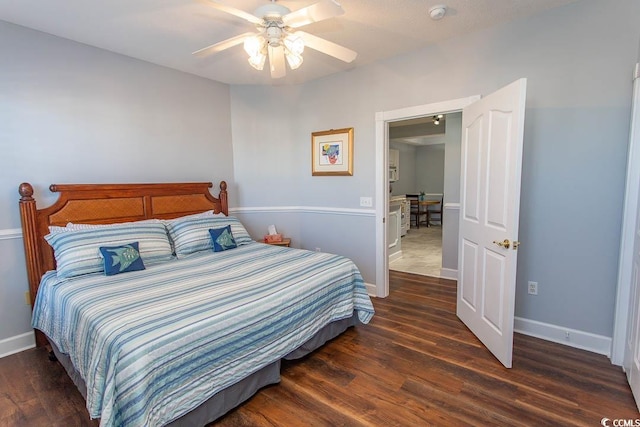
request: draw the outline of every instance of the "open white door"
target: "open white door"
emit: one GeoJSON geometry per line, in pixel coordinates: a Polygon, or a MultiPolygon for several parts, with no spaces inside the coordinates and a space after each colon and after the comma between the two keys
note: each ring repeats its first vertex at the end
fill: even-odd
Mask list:
{"type": "Polygon", "coordinates": [[[635,234],[635,247],[632,271],[631,293],[632,297],[630,301],[628,332],[627,336],[624,366],[626,371],[628,381],[637,405],[640,410],[640,314],[639,310],[640,306],[640,220],[636,222],[635,234]]]}
{"type": "Polygon", "coordinates": [[[512,358],[516,273],[522,153],[526,91],[526,79],[520,79],[463,109],[462,128],[461,205],[459,232],[459,247],[457,303],[457,315],[497,358],[509,369],[512,364],[512,358]]]}
{"type": "Polygon", "coordinates": [[[619,274],[618,293],[628,283],[630,296],[629,301],[623,365],[626,372],[628,381],[637,405],[640,410],[640,170],[638,166],[640,158],[640,64],[636,64],[634,75],[632,113],[627,171],[627,177],[625,201],[625,216],[623,222],[623,233],[621,247],[621,268],[619,274]]]}

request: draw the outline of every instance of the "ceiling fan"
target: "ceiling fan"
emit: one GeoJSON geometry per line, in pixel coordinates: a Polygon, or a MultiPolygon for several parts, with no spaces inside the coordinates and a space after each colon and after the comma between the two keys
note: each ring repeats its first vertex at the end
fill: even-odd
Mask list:
{"type": "Polygon", "coordinates": [[[271,78],[281,78],[285,76],[285,58],[292,70],[297,69],[303,62],[302,54],[305,46],[334,57],[348,63],[352,62],[356,58],[357,53],[349,49],[306,32],[293,30],[300,27],[344,14],[344,10],[336,0],[324,0],[293,12],[288,8],[276,3],[275,0],[258,8],[253,14],[226,5],[216,0],[209,0],[212,7],[243,19],[255,25],[258,33],[249,32],[230,38],[193,52],[196,56],[204,56],[216,53],[243,43],[244,47],[249,56],[249,64],[257,70],[262,70],[268,55],[271,78]]]}

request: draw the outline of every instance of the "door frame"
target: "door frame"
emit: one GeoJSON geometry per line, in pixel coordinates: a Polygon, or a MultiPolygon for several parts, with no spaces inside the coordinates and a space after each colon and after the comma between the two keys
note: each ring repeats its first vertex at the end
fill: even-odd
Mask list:
{"type": "Polygon", "coordinates": [[[640,99],[640,62],[634,66],[633,82],[633,96],[627,166],[626,184],[623,211],[623,217],[621,231],[620,248],[614,326],[611,353],[611,363],[629,369],[624,364],[628,323],[633,320],[629,318],[629,303],[631,296],[634,241],[636,222],[638,215],[638,200],[640,196],[640,128],[640,107],[639,103],[640,99]]]}
{"type": "Polygon", "coordinates": [[[480,99],[480,94],[468,97],[380,112],[375,112],[375,145],[376,149],[375,156],[375,170],[376,182],[375,187],[376,215],[376,297],[385,297],[389,296],[389,268],[387,238],[387,223],[389,199],[388,166],[388,152],[389,148],[388,133],[388,123],[437,114],[444,114],[461,112],[463,108],[480,99]]]}

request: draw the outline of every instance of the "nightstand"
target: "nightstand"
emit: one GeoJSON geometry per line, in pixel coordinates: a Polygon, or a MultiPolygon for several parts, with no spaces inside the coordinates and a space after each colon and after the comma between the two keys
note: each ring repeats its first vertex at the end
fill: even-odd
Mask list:
{"type": "Polygon", "coordinates": [[[262,242],[264,243],[272,245],[279,246],[290,247],[291,239],[289,238],[283,238],[282,241],[278,242],[262,242]]]}

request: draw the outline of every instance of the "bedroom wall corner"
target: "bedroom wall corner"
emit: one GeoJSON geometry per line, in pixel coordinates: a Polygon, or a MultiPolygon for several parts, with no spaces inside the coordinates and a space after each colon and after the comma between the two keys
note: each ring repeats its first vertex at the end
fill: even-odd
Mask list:
{"type": "Polygon", "coordinates": [[[231,208],[230,213],[240,219],[253,239],[259,241],[267,231],[267,227],[271,224],[275,225],[278,232],[291,239],[291,247],[314,251],[314,250],[346,256],[354,262],[362,274],[369,294],[376,295],[374,280],[374,248],[367,245],[363,239],[347,239],[341,238],[352,233],[365,235],[375,219],[373,211],[366,209],[343,209],[327,207],[295,206],[255,207],[231,208]]]}
{"type": "Polygon", "coordinates": [[[354,176],[311,176],[311,132],[349,127],[356,123],[341,111],[350,109],[345,105],[333,112],[336,119],[330,123],[310,123],[308,119],[323,116],[307,110],[308,117],[300,118],[301,112],[313,101],[305,96],[305,85],[299,86],[231,86],[232,128],[235,178],[238,189],[238,213],[252,235],[262,236],[268,224],[274,224],[292,239],[292,246],[312,250],[319,247],[323,251],[347,256],[356,263],[366,282],[375,283],[375,264],[374,247],[368,244],[368,238],[374,234],[372,210],[359,207],[359,196],[373,196],[373,189],[361,193],[359,187],[367,182],[368,174],[364,172],[366,163],[373,160],[373,153],[363,150],[363,141],[374,136],[356,129],[354,137],[354,176]]]}

